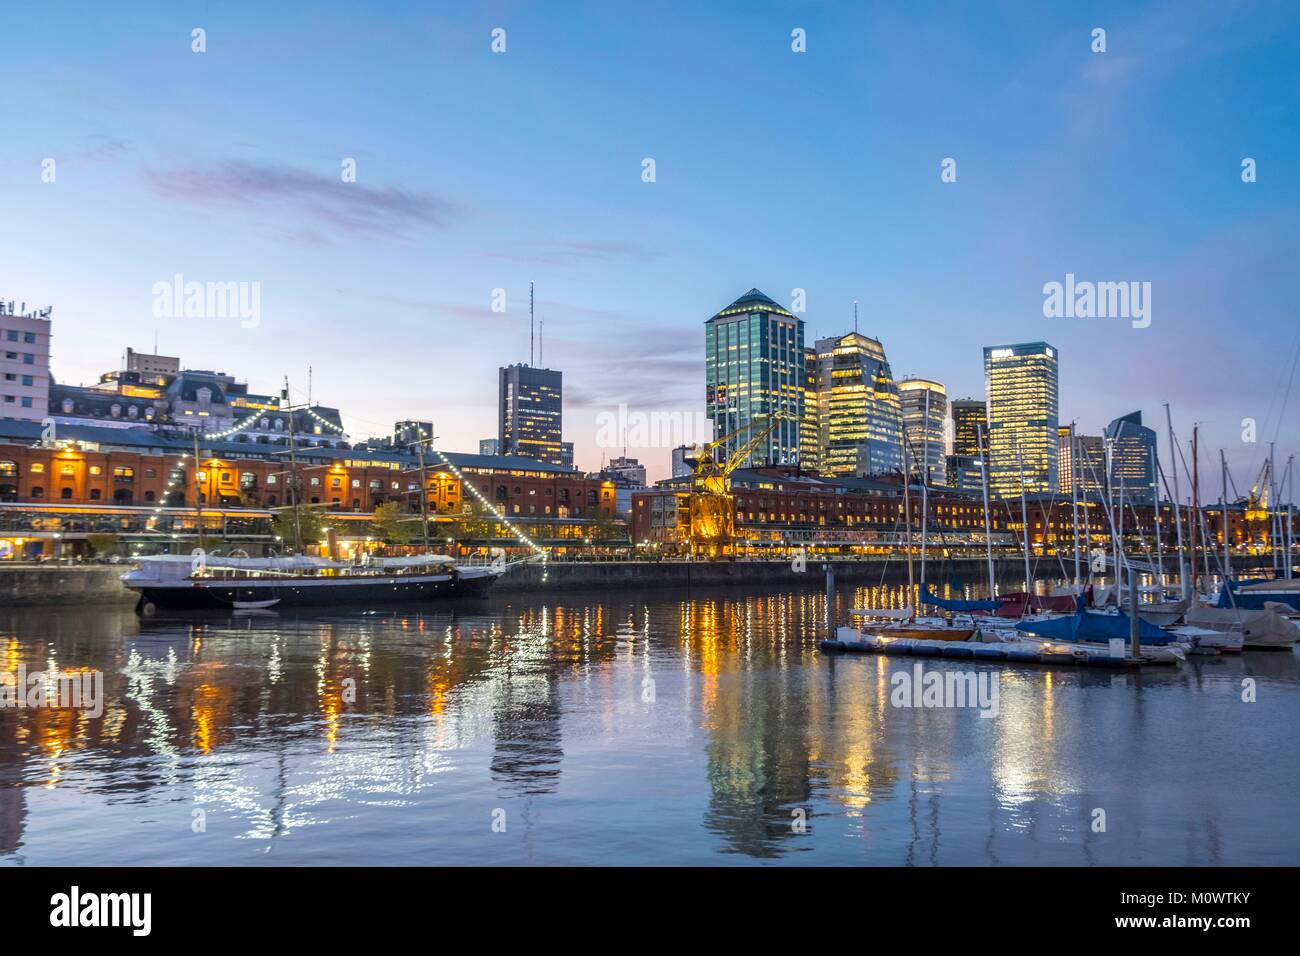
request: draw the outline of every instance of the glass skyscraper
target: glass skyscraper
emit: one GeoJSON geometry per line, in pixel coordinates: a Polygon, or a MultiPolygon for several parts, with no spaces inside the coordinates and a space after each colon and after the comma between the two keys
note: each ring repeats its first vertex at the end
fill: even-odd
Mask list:
{"type": "Polygon", "coordinates": [[[881,343],[877,340],[853,331],[843,336],[821,339],[817,341],[820,414],[821,468],[824,473],[863,476],[901,472],[903,429],[899,393],[881,343]]]}
{"type": "Polygon", "coordinates": [[[565,464],[562,437],[562,372],[519,364],[499,368],[499,454],[504,455],[518,455],[557,465],[565,464]]]}
{"type": "Polygon", "coordinates": [[[1122,493],[1125,502],[1152,505],[1157,501],[1156,432],[1142,424],[1141,411],[1136,411],[1112,421],[1106,429],[1106,439],[1110,446],[1111,493],[1117,502],[1122,493]]]}
{"type": "Polygon", "coordinates": [[[804,394],[807,374],[803,321],[754,288],[706,321],[706,413],[713,423],[714,440],[739,430],[739,434],[725,442],[725,458],[768,425],[778,411],[785,416],[768,437],[750,453],[743,465],[754,466],[797,462],[800,455],[800,427],[804,412],[804,394]]]}
{"type": "Polygon", "coordinates": [[[923,468],[926,482],[930,484],[946,484],[946,448],[945,425],[948,409],[946,390],[942,384],[929,380],[912,377],[897,382],[904,430],[915,473],[920,474],[923,468]]]}
{"type": "Polygon", "coordinates": [[[1022,490],[1030,494],[1058,492],[1059,371],[1057,349],[1044,342],[985,347],[984,356],[989,432],[989,482],[991,495],[1006,498],[1018,496],[1022,490]]]}

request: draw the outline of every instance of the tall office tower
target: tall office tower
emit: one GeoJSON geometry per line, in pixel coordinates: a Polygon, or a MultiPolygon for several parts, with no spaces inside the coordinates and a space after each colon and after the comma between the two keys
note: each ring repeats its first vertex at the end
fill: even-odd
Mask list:
{"type": "Polygon", "coordinates": [[[676,478],[691,476],[693,467],[685,460],[692,450],[692,446],[684,445],[672,448],[671,457],[671,477],[676,478]]]}
{"type": "Polygon", "coordinates": [[[819,400],[817,350],[811,347],[805,347],[804,410],[800,425],[800,463],[803,468],[812,471],[819,471],[821,467],[820,442],[819,400]]]}
{"type": "Polygon", "coordinates": [[[737,430],[739,434],[726,442],[722,453],[729,456],[771,423],[772,416],[779,412],[785,416],[768,436],[741,463],[748,466],[793,462],[798,459],[806,370],[803,321],[754,288],[706,321],[706,413],[712,422],[715,441],[737,430]]]}
{"type": "Polygon", "coordinates": [[[821,401],[821,469],[824,473],[863,476],[901,472],[903,427],[898,389],[880,341],[853,331],[842,336],[822,339],[817,341],[819,397],[821,401]]]}
{"type": "Polygon", "coordinates": [[[946,459],[947,481],[949,486],[961,491],[974,494],[982,493],[983,479],[981,448],[988,448],[986,403],[982,400],[968,399],[956,399],[950,403],[953,428],[953,452],[946,459]]]}
{"type": "Polygon", "coordinates": [[[946,484],[947,480],[945,463],[946,455],[945,423],[948,415],[948,402],[945,387],[934,381],[913,377],[899,380],[897,384],[905,436],[915,472],[920,474],[923,468],[926,482],[930,484],[946,484]]]}
{"type": "Polygon", "coordinates": [[[1074,449],[1075,429],[1073,424],[1058,427],[1058,492],[1064,495],[1072,494],[1072,489],[1075,476],[1074,449]]]}
{"type": "Polygon", "coordinates": [[[1044,342],[985,347],[984,358],[988,408],[990,494],[1007,499],[1020,495],[1022,488],[1028,494],[1055,493],[1058,488],[1059,369],[1057,349],[1044,342]]]}
{"type": "Polygon", "coordinates": [[[953,424],[953,455],[977,457],[981,454],[981,445],[987,448],[987,406],[984,400],[968,399],[956,399],[950,404],[953,424]],[[984,434],[982,443],[978,435],[982,430],[984,434]]]}
{"type": "Polygon", "coordinates": [[[557,465],[563,465],[564,453],[562,438],[562,375],[560,371],[517,364],[499,368],[499,454],[504,455],[518,455],[557,465]]]}
{"type": "Polygon", "coordinates": [[[498,438],[489,438],[487,439],[480,439],[479,444],[479,454],[486,456],[495,456],[499,455],[500,443],[498,438]]]}
{"type": "Polygon", "coordinates": [[[1154,505],[1157,499],[1156,432],[1142,424],[1141,411],[1136,411],[1112,421],[1107,427],[1105,437],[1110,446],[1110,466],[1111,494],[1118,501],[1121,494],[1125,502],[1154,505]]]}
{"type": "Polygon", "coordinates": [[[14,301],[0,302],[0,418],[39,422],[49,415],[51,308],[28,312],[24,302],[16,310],[14,301]]]}

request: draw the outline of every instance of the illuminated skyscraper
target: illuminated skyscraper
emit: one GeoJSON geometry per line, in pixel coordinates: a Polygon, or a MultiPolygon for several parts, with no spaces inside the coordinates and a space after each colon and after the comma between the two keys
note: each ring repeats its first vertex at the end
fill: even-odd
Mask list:
{"type": "Polygon", "coordinates": [[[987,405],[983,400],[971,399],[957,399],[951,403],[953,426],[953,454],[960,456],[979,457],[981,443],[978,436],[980,429],[986,433],[983,444],[987,446],[987,405]]]}
{"type": "Polygon", "coordinates": [[[817,349],[807,346],[804,351],[805,355],[805,368],[803,416],[800,425],[800,462],[803,468],[812,471],[818,471],[821,467],[820,408],[818,382],[817,349]]]}
{"type": "Polygon", "coordinates": [[[1142,424],[1141,411],[1136,411],[1111,421],[1106,431],[1106,440],[1110,444],[1111,478],[1111,494],[1118,500],[1121,494],[1125,502],[1152,505],[1157,499],[1156,432],[1142,424]]]}
{"type": "Polygon", "coordinates": [[[948,411],[947,391],[941,383],[914,377],[901,380],[897,383],[903,424],[909,450],[914,462],[914,467],[919,474],[923,462],[925,480],[931,484],[946,484],[946,449],[945,427],[948,411]]]}
{"type": "Polygon", "coordinates": [[[564,451],[562,444],[562,372],[517,364],[499,369],[499,454],[504,455],[518,455],[558,465],[563,464],[564,451]]]}
{"type": "Polygon", "coordinates": [[[825,473],[863,476],[900,472],[902,468],[902,420],[898,389],[880,341],[853,331],[843,336],[822,339],[817,341],[821,448],[821,470],[825,473]]]}
{"type": "Polygon", "coordinates": [[[773,415],[780,411],[785,417],[743,463],[750,466],[798,461],[800,450],[800,425],[803,417],[806,368],[803,321],[756,289],[753,289],[706,321],[706,413],[712,422],[715,440],[740,429],[740,435],[726,442],[725,453],[729,455],[769,424],[773,415]]]}
{"type": "Polygon", "coordinates": [[[988,408],[990,493],[998,497],[1017,497],[1023,489],[1027,493],[1055,493],[1058,489],[1059,370],[1057,349],[1044,342],[985,347],[984,358],[988,408]]]}

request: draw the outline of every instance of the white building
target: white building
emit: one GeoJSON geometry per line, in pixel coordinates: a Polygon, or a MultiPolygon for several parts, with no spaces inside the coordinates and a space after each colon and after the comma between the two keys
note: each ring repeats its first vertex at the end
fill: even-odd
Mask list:
{"type": "Polygon", "coordinates": [[[39,422],[48,415],[50,369],[51,308],[28,312],[24,302],[17,310],[13,301],[0,301],[0,418],[39,422]]]}

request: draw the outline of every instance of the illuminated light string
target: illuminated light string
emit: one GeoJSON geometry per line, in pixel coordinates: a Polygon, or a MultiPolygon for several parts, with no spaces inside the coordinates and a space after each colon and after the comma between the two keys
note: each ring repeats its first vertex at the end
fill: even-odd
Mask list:
{"type": "Polygon", "coordinates": [[[465,478],[461,471],[452,463],[442,451],[436,449],[432,449],[439,457],[452,471],[461,482],[462,487],[468,487],[472,494],[508,528],[514,533],[517,538],[545,560],[548,556],[546,550],[537,544],[518,528],[481,493],[473,482],[465,478]]]}

